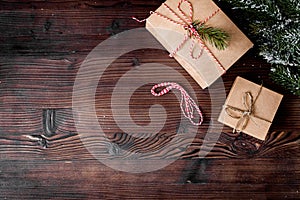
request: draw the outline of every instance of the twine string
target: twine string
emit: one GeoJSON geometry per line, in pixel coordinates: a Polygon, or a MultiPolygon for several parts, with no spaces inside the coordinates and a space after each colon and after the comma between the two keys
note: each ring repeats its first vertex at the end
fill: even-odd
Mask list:
{"type": "MultiPolygon", "coordinates": [[[[163,3],[163,6],[177,19],[173,19],[158,12],[157,11],[151,12],[151,14],[155,14],[160,17],[170,22],[180,26],[189,32],[184,36],[184,37],[180,44],[169,54],[170,57],[174,57],[187,41],[190,37],[193,41],[190,47],[190,55],[192,59],[198,59],[202,56],[203,52],[203,48],[207,53],[214,61],[215,61],[217,65],[222,71],[225,74],[226,70],[215,56],[207,46],[200,36],[196,29],[193,25],[193,18],[194,12],[193,8],[192,3],[187,0],[180,0],[177,7],[178,12],[176,12],[169,6],[165,3],[163,3]],[[200,51],[199,52],[196,56],[194,55],[195,45],[196,42],[193,40],[195,40],[199,43],[200,47],[200,51]],[[183,10],[182,6],[185,2],[186,3],[189,11],[187,15],[183,10]]],[[[216,9],[211,15],[207,17],[202,21],[199,22],[203,24],[216,15],[220,10],[221,9],[216,9]]],[[[143,20],[139,20],[134,17],[133,18],[133,19],[139,22],[143,22],[147,20],[147,19],[143,20]]]]}
{"type": "Polygon", "coordinates": [[[227,115],[233,118],[238,119],[236,125],[233,130],[233,133],[237,132],[238,133],[242,132],[246,127],[248,124],[249,120],[252,120],[257,126],[257,123],[251,118],[254,117],[263,120],[267,122],[271,123],[271,122],[267,120],[262,118],[255,115],[255,111],[254,107],[257,99],[261,93],[263,86],[262,88],[262,84],[257,95],[255,99],[254,100],[251,92],[245,92],[245,93],[242,98],[243,104],[243,105],[245,109],[241,109],[233,106],[227,105],[225,107],[225,111],[227,115]]]}
{"type": "Polygon", "coordinates": [[[176,89],[180,91],[181,95],[181,100],[180,104],[181,110],[183,114],[192,124],[197,126],[202,124],[203,122],[203,115],[200,109],[195,102],[186,91],[183,87],[176,83],[172,82],[162,82],[164,83],[157,84],[152,87],[151,91],[152,95],[157,96],[157,97],[162,96],[165,94],[169,93],[172,89],[176,89]],[[199,115],[199,119],[198,122],[195,122],[195,115],[194,117],[195,112],[199,115]],[[157,88],[161,88],[159,87],[165,87],[161,91],[157,93],[156,90],[157,88]]]}

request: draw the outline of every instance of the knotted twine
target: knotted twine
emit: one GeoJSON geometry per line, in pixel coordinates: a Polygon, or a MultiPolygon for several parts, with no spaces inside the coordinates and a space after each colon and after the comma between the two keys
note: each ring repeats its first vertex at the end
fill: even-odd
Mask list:
{"type": "MultiPolygon", "coordinates": [[[[202,56],[203,52],[203,49],[207,52],[210,57],[215,61],[218,66],[222,71],[225,74],[226,70],[206,45],[193,25],[193,17],[194,13],[192,3],[187,0],[180,0],[177,7],[178,13],[177,13],[165,3],[163,3],[163,6],[172,13],[176,20],[175,20],[160,13],[155,11],[151,11],[150,14],[155,14],[159,16],[168,21],[180,26],[186,30],[188,31],[181,43],[178,46],[169,56],[172,57],[180,50],[187,41],[188,39],[192,39],[192,43],[190,47],[190,56],[194,59],[198,59],[202,56]],[[193,54],[195,46],[196,40],[200,45],[201,49],[198,55],[196,56],[193,54]],[[189,8],[189,12],[187,15],[181,8],[183,3],[187,3],[189,8]]],[[[215,11],[209,16],[202,21],[198,20],[196,20],[203,24],[204,24],[210,19],[217,14],[220,10],[221,9],[218,9],[215,11]]],[[[135,20],[139,22],[143,22],[147,20],[148,19],[140,20],[136,19],[138,18],[132,17],[135,20]]]]}
{"type": "Polygon", "coordinates": [[[163,95],[168,93],[170,90],[175,89],[179,90],[181,94],[181,99],[180,106],[183,113],[186,118],[189,119],[192,124],[197,126],[202,124],[203,120],[203,116],[201,111],[200,109],[195,102],[183,88],[183,87],[176,83],[172,82],[162,82],[164,83],[157,84],[152,87],[151,91],[152,95],[157,96],[163,96],[163,95]],[[194,114],[195,110],[198,114],[199,116],[199,121],[197,122],[194,121],[194,114]],[[155,90],[161,87],[165,87],[164,89],[157,93],[155,90]]]}
{"type": "Polygon", "coordinates": [[[225,107],[225,113],[229,116],[233,118],[238,119],[236,125],[233,130],[233,133],[237,132],[238,133],[242,132],[246,127],[248,124],[249,120],[251,120],[253,121],[255,125],[257,125],[253,119],[250,117],[254,117],[270,123],[272,122],[257,116],[253,113],[255,113],[255,105],[256,101],[261,93],[263,87],[261,85],[258,93],[255,99],[253,101],[253,97],[251,92],[245,92],[245,93],[242,98],[243,105],[245,109],[241,109],[233,106],[227,105],[225,107]],[[235,114],[231,112],[234,111],[240,114],[235,114]]]}

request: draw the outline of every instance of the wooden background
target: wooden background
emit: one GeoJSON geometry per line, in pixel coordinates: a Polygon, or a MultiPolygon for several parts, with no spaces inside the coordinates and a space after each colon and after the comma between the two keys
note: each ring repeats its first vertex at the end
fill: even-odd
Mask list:
{"type": "MultiPolygon", "coordinates": [[[[211,101],[208,89],[202,90],[176,61],[168,57],[168,53],[162,50],[144,49],[129,52],[115,60],[105,71],[99,82],[96,95],[96,107],[99,123],[113,145],[107,146],[107,151],[112,155],[119,155],[123,148],[135,152],[146,152],[155,159],[157,155],[150,155],[158,146],[169,141],[176,133],[185,134],[194,129],[187,120],[183,130],[177,130],[180,117],[179,103],[173,93],[159,98],[151,96],[148,91],[154,83],[149,83],[137,89],[131,98],[129,107],[133,120],[140,125],[147,125],[150,121],[148,111],[151,105],[160,104],[165,107],[168,117],[167,121],[161,132],[149,139],[135,139],[120,129],[113,120],[110,103],[112,92],[119,79],[128,71],[150,62],[166,64],[176,70],[186,78],[196,92],[199,104],[205,115],[204,125],[199,128],[197,134],[191,145],[187,148],[184,140],[179,140],[181,148],[176,149],[173,156],[180,155],[180,159],[160,170],[141,174],[121,172],[106,166],[93,157],[84,146],[76,130],[72,114],[72,90],[77,71],[83,61],[92,49],[109,37],[130,29],[145,26],[130,20],[130,16],[147,17],[150,11],[155,9],[164,1],[160,0],[106,0],[100,1],[53,0],[45,1],[41,0],[23,1],[6,0],[0,2],[0,124],[0,199],[300,199],[300,159],[299,155],[300,127],[299,113],[300,109],[300,99],[272,83],[268,76],[270,65],[257,56],[257,49],[252,49],[237,62],[223,77],[225,89],[228,94],[234,80],[238,75],[258,83],[263,80],[265,86],[285,95],[277,113],[266,140],[262,142],[243,134],[232,134],[230,128],[224,126],[221,136],[211,152],[204,158],[197,157],[205,135],[212,120],[216,120],[216,116],[211,111],[211,101]]],[[[220,6],[238,25],[240,16],[236,16],[225,4],[220,6]]],[[[157,76],[168,77],[162,70],[157,76]]],[[[161,159],[169,159],[164,155],[159,155],[161,159]]],[[[88,115],[84,120],[88,123],[90,119],[88,115]]],[[[95,145],[91,139],[89,146],[95,145]]],[[[224,99],[217,99],[221,104],[224,99]]],[[[160,161],[153,159],[153,164],[160,161]]],[[[129,45],[135,41],[128,41],[129,45]]]]}

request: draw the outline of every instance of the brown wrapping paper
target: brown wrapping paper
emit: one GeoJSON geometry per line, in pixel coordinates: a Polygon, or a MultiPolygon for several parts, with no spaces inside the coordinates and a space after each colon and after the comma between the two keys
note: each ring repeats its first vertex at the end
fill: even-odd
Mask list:
{"type": "MultiPolygon", "coordinates": [[[[227,70],[245,53],[253,46],[252,42],[248,39],[228,17],[220,10],[215,16],[208,20],[206,24],[214,27],[221,28],[229,34],[231,39],[227,49],[222,51],[216,49],[208,43],[206,43],[207,46],[222,65],[227,70]]],[[[224,71],[220,69],[216,62],[204,51],[202,56],[198,59],[192,59],[190,55],[190,48],[192,41],[190,38],[176,54],[174,57],[202,88],[208,87],[222,75],[224,71]]],[[[146,25],[146,29],[153,34],[156,39],[170,52],[172,52],[176,49],[183,39],[187,31],[183,28],[153,13],[147,20],[146,25]]],[[[193,20],[203,20],[209,16],[215,11],[219,9],[213,1],[209,0],[188,0],[192,3],[194,12],[193,20]]],[[[167,10],[166,7],[162,5],[156,11],[170,18],[175,19],[174,15],[167,10]]],[[[179,0],[168,0],[164,2],[176,12],[178,12],[177,5],[178,7],[179,0]]],[[[183,10],[188,14],[187,7],[183,7],[183,10]]],[[[198,51],[200,47],[198,45],[198,51]]]]}
{"type": "Polygon", "coordinates": [[[248,122],[242,132],[257,138],[264,141],[272,122],[276,112],[283,97],[283,95],[279,94],[259,85],[256,84],[240,77],[237,77],[226,100],[223,108],[219,117],[218,121],[235,129],[239,119],[236,119],[228,115],[224,108],[227,106],[232,106],[245,111],[245,106],[243,103],[243,97],[246,92],[250,92],[256,101],[253,105],[253,111],[248,122]],[[261,92],[259,92],[261,88],[261,92]]]}

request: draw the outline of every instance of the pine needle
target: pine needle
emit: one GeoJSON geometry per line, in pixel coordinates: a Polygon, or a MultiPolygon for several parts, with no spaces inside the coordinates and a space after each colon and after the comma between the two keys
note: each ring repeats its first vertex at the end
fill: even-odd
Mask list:
{"type": "Polygon", "coordinates": [[[294,94],[300,96],[300,39],[299,35],[300,31],[300,0],[217,0],[220,1],[227,2],[232,5],[232,7],[238,16],[242,16],[238,19],[240,26],[248,30],[249,35],[251,38],[259,48],[259,53],[268,63],[272,64],[271,78],[277,83],[294,94]]]}
{"type": "Polygon", "coordinates": [[[213,46],[219,50],[225,50],[228,46],[230,38],[230,37],[227,32],[219,28],[217,28],[211,27],[199,22],[200,21],[194,21],[193,24],[192,24],[197,31],[199,35],[202,40],[207,41],[213,46]]]}

